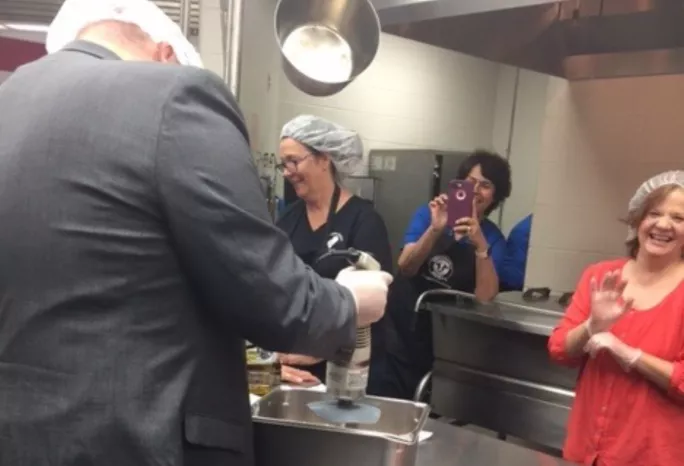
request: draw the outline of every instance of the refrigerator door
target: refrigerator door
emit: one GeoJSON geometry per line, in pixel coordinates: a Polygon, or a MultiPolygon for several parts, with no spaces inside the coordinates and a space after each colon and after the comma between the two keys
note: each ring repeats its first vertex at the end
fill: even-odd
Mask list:
{"type": "Polygon", "coordinates": [[[437,155],[442,155],[442,166],[446,167],[446,173],[454,172],[453,167],[461,163],[468,154],[457,152],[444,152],[425,149],[427,150],[372,150],[369,155],[371,176],[376,179],[375,190],[375,206],[385,222],[388,232],[395,266],[404,243],[403,238],[412,217],[417,209],[431,200],[436,187],[447,184],[449,180],[444,181],[440,173],[437,155]]]}
{"type": "Polygon", "coordinates": [[[367,200],[374,202],[375,192],[375,179],[371,177],[352,176],[342,180],[342,185],[353,194],[367,200]]]}
{"type": "Polygon", "coordinates": [[[447,153],[443,153],[439,184],[441,193],[446,193],[447,191],[449,181],[454,180],[457,176],[458,168],[470,154],[466,152],[451,152],[447,153]]]}

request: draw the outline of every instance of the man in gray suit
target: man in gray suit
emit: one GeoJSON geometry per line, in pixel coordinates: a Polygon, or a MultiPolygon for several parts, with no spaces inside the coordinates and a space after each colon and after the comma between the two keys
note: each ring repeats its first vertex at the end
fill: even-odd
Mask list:
{"type": "Polygon", "coordinates": [[[121,7],[114,11],[75,29],[80,39],[17,71],[0,88],[0,380],[0,466],[42,466],[249,465],[253,463],[251,419],[247,388],[243,338],[275,351],[310,354],[327,359],[347,355],[353,346],[356,325],[368,324],[382,317],[390,277],[383,273],[343,271],[337,283],[319,278],[296,257],[287,239],[271,222],[250,154],[244,122],[234,100],[218,77],[195,67],[153,62],[192,63],[190,55],[118,17],[128,9],[121,7]]]}

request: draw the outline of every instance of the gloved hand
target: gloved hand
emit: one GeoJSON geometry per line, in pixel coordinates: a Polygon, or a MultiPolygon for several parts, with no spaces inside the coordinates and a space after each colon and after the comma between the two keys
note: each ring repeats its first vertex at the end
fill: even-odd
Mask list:
{"type": "Polygon", "coordinates": [[[598,333],[606,331],[626,312],[632,307],[633,300],[627,299],[620,303],[620,299],[627,283],[621,279],[621,273],[619,270],[606,273],[598,285],[596,278],[592,278],[590,283],[591,293],[591,305],[590,316],[585,325],[586,325],[590,335],[594,335],[598,333]]]}
{"type": "Polygon", "coordinates": [[[350,267],[344,269],[337,275],[336,279],[337,283],[349,289],[354,297],[356,303],[357,315],[357,327],[364,327],[378,321],[384,314],[387,301],[388,288],[394,278],[386,272],[378,271],[358,270],[350,267]]]}
{"type": "Polygon", "coordinates": [[[604,332],[593,335],[585,346],[584,350],[594,359],[600,351],[605,350],[611,354],[625,371],[629,371],[642,355],[641,349],[634,348],[624,343],[613,334],[609,332],[604,332]]]}

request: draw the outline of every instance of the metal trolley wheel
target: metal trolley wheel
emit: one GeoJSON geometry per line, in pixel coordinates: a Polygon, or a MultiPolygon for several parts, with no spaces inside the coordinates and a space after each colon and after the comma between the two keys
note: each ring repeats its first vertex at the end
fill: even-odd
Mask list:
{"type": "Polygon", "coordinates": [[[431,380],[432,372],[428,372],[421,380],[416,389],[413,400],[415,402],[422,402],[429,403],[431,392],[431,380]]]}

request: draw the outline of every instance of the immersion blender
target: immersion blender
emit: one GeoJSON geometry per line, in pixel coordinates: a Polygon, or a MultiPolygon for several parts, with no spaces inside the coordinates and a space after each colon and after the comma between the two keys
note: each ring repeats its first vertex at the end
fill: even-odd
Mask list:
{"type": "MultiPolygon", "coordinates": [[[[328,361],[326,369],[326,379],[327,393],[331,399],[327,402],[310,403],[309,407],[320,416],[332,422],[340,423],[374,423],[379,419],[380,413],[375,407],[358,403],[366,394],[369,371],[371,351],[371,326],[357,328],[355,348],[349,360],[334,360],[328,361]]],[[[355,269],[381,271],[381,266],[369,253],[352,249],[332,250],[320,257],[319,262],[328,257],[344,257],[355,269]]]]}

